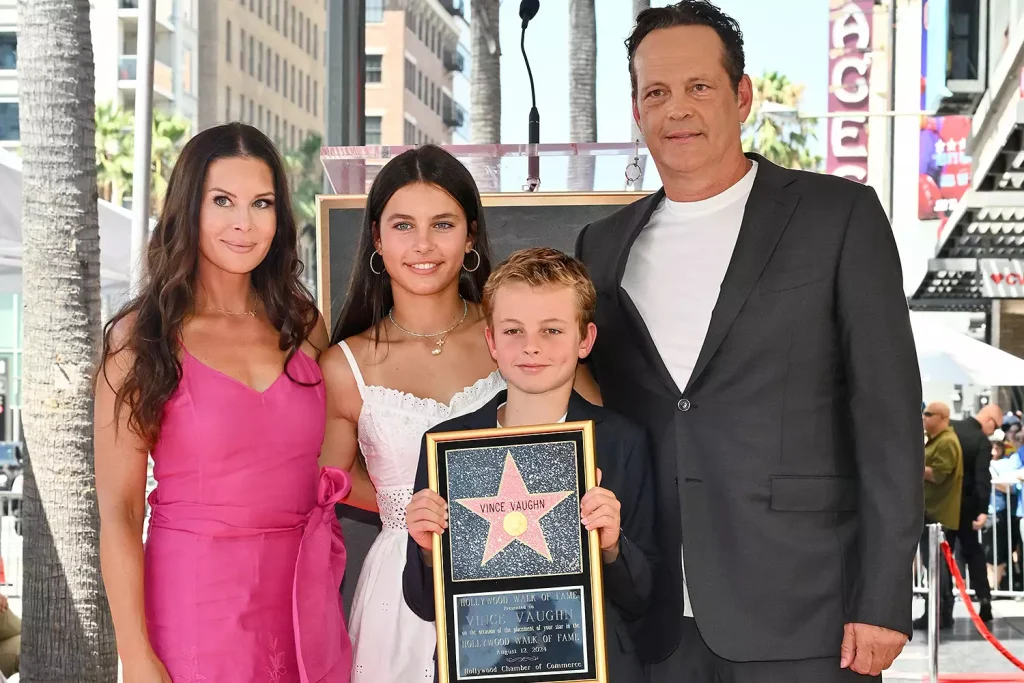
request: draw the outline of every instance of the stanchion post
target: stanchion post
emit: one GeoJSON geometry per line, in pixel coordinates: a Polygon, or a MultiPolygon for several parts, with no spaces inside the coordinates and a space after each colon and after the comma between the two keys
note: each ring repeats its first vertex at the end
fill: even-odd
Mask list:
{"type": "Polygon", "coordinates": [[[929,579],[929,586],[927,602],[928,636],[928,667],[930,683],[938,683],[938,661],[940,610],[940,593],[942,564],[943,560],[940,551],[941,524],[929,524],[928,529],[928,554],[930,562],[929,579]]]}

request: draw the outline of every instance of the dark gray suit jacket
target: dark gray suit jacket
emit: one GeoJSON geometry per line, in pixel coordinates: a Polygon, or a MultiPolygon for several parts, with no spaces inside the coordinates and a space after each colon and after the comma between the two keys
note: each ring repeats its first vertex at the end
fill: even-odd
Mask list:
{"type": "MultiPolygon", "coordinates": [[[[873,189],[836,177],[783,169],[753,154],[759,166],[736,244],[698,361],[686,387],[676,387],[634,303],[620,286],[631,246],[664,195],[662,190],[586,227],[579,235],[576,248],[596,285],[598,340],[590,362],[607,406],[646,426],[654,444],[660,564],[653,603],[636,642],[642,656],[657,662],[678,645],[683,611],[679,549],[683,545],[688,590],[697,625],[709,648],[725,659],[744,661],[838,657],[845,622],[863,622],[911,634],[912,561],[923,524],[923,451],[920,380],[898,254],[887,219],[873,189]]],[[[677,306],[686,306],[686,291],[678,291],[677,306]]]]}

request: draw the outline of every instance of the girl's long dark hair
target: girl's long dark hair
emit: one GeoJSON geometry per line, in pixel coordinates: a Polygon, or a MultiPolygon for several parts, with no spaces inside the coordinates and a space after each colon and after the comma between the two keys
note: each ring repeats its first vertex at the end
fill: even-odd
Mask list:
{"type": "Polygon", "coordinates": [[[236,122],[210,128],[197,134],[183,148],[170,176],[164,206],[144,256],[144,277],[139,293],[106,324],[103,335],[103,359],[126,349],[135,356],[116,395],[115,416],[128,409],[128,427],[151,447],[158,441],[163,408],[174,393],[181,379],[180,336],[184,320],[193,310],[199,250],[199,222],[207,170],[218,159],[246,157],[264,161],[273,173],[277,230],[265,259],[252,271],[252,284],[272,325],[280,332],[280,350],[288,352],[284,369],[317,324],[318,314],[313,298],[299,280],[303,267],[298,257],[297,232],[284,164],[272,142],[257,128],[236,122]],[[129,329],[118,330],[118,347],[113,349],[112,337],[116,326],[134,313],[135,318],[129,329]]]}
{"type": "MultiPolygon", "coordinates": [[[[370,329],[375,342],[379,340],[380,324],[393,305],[390,277],[386,271],[377,276],[370,268],[370,259],[375,249],[375,241],[379,236],[379,225],[384,208],[395,192],[412,183],[427,183],[438,187],[459,203],[466,215],[469,233],[479,257],[479,266],[472,272],[460,271],[459,294],[469,302],[480,303],[483,287],[491,271],[491,255],[478,188],[468,169],[448,152],[434,145],[425,145],[405,152],[388,162],[377,175],[369,192],[353,268],[344,305],[331,336],[332,345],[370,329]]],[[[470,268],[477,259],[470,253],[467,263],[470,268]]]]}

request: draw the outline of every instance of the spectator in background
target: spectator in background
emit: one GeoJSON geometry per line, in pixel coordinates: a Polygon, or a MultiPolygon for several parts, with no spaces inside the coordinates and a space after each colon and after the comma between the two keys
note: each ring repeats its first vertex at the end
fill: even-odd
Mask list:
{"type": "MultiPolygon", "coordinates": [[[[956,533],[959,527],[963,477],[963,456],[960,443],[950,423],[949,407],[945,403],[936,402],[928,405],[923,413],[923,423],[926,436],[924,482],[925,519],[926,525],[937,523],[943,525],[947,540],[951,545],[955,543],[956,533]]],[[[950,574],[944,562],[940,562],[940,607],[941,613],[940,628],[945,629],[951,628],[953,624],[952,614],[954,601],[950,574]]],[[[927,630],[928,616],[927,612],[913,623],[916,630],[927,630]]],[[[926,526],[922,535],[922,547],[928,548],[928,531],[926,526]]],[[[924,553],[925,567],[929,565],[928,553],[924,553]]]]}
{"type": "Polygon", "coordinates": [[[952,547],[959,550],[968,568],[974,590],[979,602],[979,614],[985,622],[992,621],[991,590],[987,580],[985,553],[980,544],[977,532],[985,527],[991,490],[991,475],[989,469],[991,461],[992,446],[989,438],[999,427],[1002,421],[1002,412],[998,406],[991,404],[986,406],[973,417],[950,422],[962,449],[963,465],[963,476],[959,526],[954,542],[949,542],[952,547]]]}
{"type": "MultiPolygon", "coordinates": [[[[988,525],[984,535],[989,575],[989,583],[995,589],[1000,589],[1005,576],[1008,562],[1012,562],[1012,555],[1019,547],[1021,542],[1020,525],[1021,516],[1018,478],[1024,466],[1018,453],[1008,454],[1003,431],[998,429],[992,437],[992,459],[990,470],[993,484],[989,508],[992,524],[988,525]]],[[[1013,589],[1008,583],[1007,589],[1013,589]]]]}

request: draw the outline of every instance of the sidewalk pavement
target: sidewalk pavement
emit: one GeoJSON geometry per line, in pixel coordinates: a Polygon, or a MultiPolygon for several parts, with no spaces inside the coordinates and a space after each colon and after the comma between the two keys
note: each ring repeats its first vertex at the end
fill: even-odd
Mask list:
{"type": "MultiPolygon", "coordinates": [[[[954,628],[948,631],[940,631],[939,664],[939,674],[964,673],[1018,673],[1024,681],[1024,674],[984,639],[974,626],[963,603],[957,599],[954,612],[954,628]]],[[[995,619],[989,626],[992,633],[1013,655],[1024,661],[1024,601],[1008,599],[992,601],[995,619]]],[[[916,631],[913,638],[891,667],[883,676],[884,682],[911,681],[922,681],[928,670],[927,632],[916,631]]],[[[915,599],[914,617],[920,616],[924,610],[924,599],[915,599]]]]}

